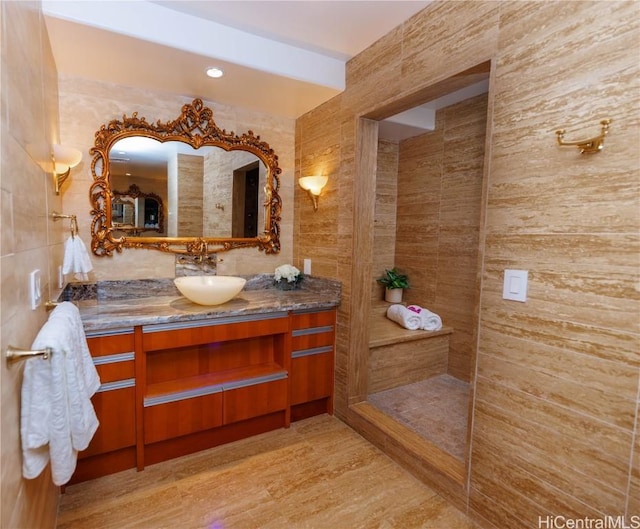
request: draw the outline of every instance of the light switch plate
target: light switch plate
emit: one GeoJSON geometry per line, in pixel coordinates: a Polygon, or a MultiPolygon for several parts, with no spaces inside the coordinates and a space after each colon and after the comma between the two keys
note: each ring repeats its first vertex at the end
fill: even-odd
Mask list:
{"type": "Polygon", "coordinates": [[[528,271],[524,270],[518,270],[506,269],[504,272],[503,295],[504,299],[522,302],[526,302],[527,298],[528,276],[528,271]]]}
{"type": "Polygon", "coordinates": [[[311,273],[311,259],[304,259],[303,262],[304,265],[303,272],[306,275],[310,275],[311,273]]]}
{"type": "Polygon", "coordinates": [[[31,272],[29,276],[30,291],[31,309],[34,310],[40,305],[41,301],[41,274],[39,268],[31,272]]]}

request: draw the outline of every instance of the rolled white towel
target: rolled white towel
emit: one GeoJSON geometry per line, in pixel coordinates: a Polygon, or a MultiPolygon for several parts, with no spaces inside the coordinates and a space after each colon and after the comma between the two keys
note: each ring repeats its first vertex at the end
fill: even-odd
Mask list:
{"type": "Polygon", "coordinates": [[[420,316],[414,312],[408,310],[405,306],[399,304],[395,304],[388,307],[386,314],[388,318],[404,327],[405,328],[411,330],[417,330],[421,328],[422,322],[420,316]]]}
{"type": "Polygon", "coordinates": [[[421,321],[421,325],[420,328],[427,331],[439,331],[442,327],[442,321],[440,316],[422,307],[415,305],[408,305],[407,310],[411,311],[418,315],[421,321]]]}

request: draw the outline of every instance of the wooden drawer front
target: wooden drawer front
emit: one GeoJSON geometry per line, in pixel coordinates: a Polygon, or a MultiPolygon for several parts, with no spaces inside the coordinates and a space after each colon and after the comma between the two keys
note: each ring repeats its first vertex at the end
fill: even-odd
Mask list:
{"type": "Polygon", "coordinates": [[[292,320],[292,330],[326,326],[335,326],[336,314],[335,309],[321,311],[293,313],[292,320]]]}
{"type": "Polygon", "coordinates": [[[289,318],[279,312],[271,314],[261,314],[254,317],[232,317],[209,320],[188,322],[177,324],[163,324],[143,326],[143,347],[145,351],[150,351],[191,346],[195,345],[246,339],[279,334],[289,333],[289,318]]]}
{"type": "Polygon", "coordinates": [[[282,373],[274,376],[282,377],[276,380],[237,387],[230,389],[225,389],[223,410],[224,424],[228,424],[286,409],[287,405],[287,373],[282,373]]]}
{"type": "Polygon", "coordinates": [[[144,407],[144,440],[145,444],[161,441],[217,427],[222,425],[222,405],[223,399],[221,390],[214,393],[144,407]]]}
{"type": "Polygon", "coordinates": [[[111,334],[107,333],[87,333],[87,342],[92,356],[95,357],[120,353],[134,352],[134,336],[133,329],[126,329],[118,331],[111,331],[111,334]]]}
{"type": "Polygon", "coordinates": [[[113,384],[104,383],[92,398],[93,405],[100,422],[99,426],[88,448],[79,454],[81,458],[112,451],[127,447],[134,446],[136,441],[135,422],[135,380],[131,379],[113,384]]]}
{"type": "Polygon", "coordinates": [[[331,350],[324,352],[321,348],[314,351],[302,351],[295,353],[292,359],[291,374],[291,404],[295,405],[331,396],[333,391],[333,355],[331,350]]]}
{"type": "Polygon", "coordinates": [[[322,326],[296,330],[292,331],[292,350],[297,351],[327,346],[333,346],[335,339],[334,328],[331,324],[327,326],[322,326]]]}
{"type": "Polygon", "coordinates": [[[120,380],[135,378],[134,353],[124,353],[109,355],[95,357],[94,362],[102,384],[120,380]]]}

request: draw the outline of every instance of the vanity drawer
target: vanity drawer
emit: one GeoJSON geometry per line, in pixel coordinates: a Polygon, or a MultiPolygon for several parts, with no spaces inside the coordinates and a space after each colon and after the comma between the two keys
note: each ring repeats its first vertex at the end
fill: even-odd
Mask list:
{"type": "Polygon", "coordinates": [[[148,444],[214,428],[222,425],[223,410],[222,412],[223,400],[222,391],[218,392],[144,407],[144,443],[148,444]]]}
{"type": "Polygon", "coordinates": [[[212,320],[195,321],[170,324],[159,324],[143,326],[143,347],[145,352],[160,351],[168,349],[170,343],[170,348],[181,348],[207,344],[236,341],[286,334],[289,330],[289,317],[284,317],[282,312],[255,315],[223,318],[212,320]]]}
{"type": "Polygon", "coordinates": [[[335,326],[336,316],[335,308],[330,310],[302,312],[293,312],[292,319],[292,328],[294,331],[298,329],[304,329],[327,326],[335,326]]]}
{"type": "Polygon", "coordinates": [[[136,442],[135,421],[135,381],[131,379],[113,384],[104,382],[91,399],[100,424],[89,446],[86,450],[79,453],[79,458],[82,458],[114,451],[123,448],[134,446],[136,442]]]}
{"type": "Polygon", "coordinates": [[[321,347],[329,346],[333,347],[335,340],[335,336],[333,331],[333,327],[326,326],[310,329],[306,329],[292,332],[292,351],[297,351],[321,347]]]}
{"type": "Polygon", "coordinates": [[[87,333],[87,343],[92,356],[95,357],[120,353],[134,352],[134,332],[132,328],[122,329],[123,330],[89,333],[87,333]]]}
{"type": "Polygon", "coordinates": [[[117,354],[94,357],[94,364],[99,375],[101,383],[104,383],[134,378],[135,374],[134,353],[121,353],[117,354]]]}
{"type": "Polygon", "coordinates": [[[280,379],[248,385],[228,386],[223,393],[224,400],[223,409],[224,425],[287,409],[287,373],[276,374],[280,379]]]}
{"type": "Polygon", "coordinates": [[[333,346],[335,341],[335,311],[310,312],[294,315],[291,334],[292,338],[292,352],[328,346],[333,346]]]}
{"type": "Polygon", "coordinates": [[[333,391],[333,349],[320,348],[313,350],[303,351],[293,354],[291,370],[291,406],[312,401],[331,396],[333,391]]]}

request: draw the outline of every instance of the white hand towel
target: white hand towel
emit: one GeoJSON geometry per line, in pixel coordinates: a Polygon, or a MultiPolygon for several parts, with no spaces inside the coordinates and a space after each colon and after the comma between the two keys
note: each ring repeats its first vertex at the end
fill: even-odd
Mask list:
{"type": "Polygon", "coordinates": [[[51,460],[53,483],[62,485],[68,482],[76,467],[77,452],[86,449],[99,424],[90,399],[101,384],[89,352],[78,309],[72,303],[62,302],[52,313],[32,344],[33,349],[52,348],[52,356],[47,360],[35,358],[26,361],[22,386],[21,431],[23,458],[23,477],[30,479],[37,477],[51,460]]]}
{"type": "Polygon", "coordinates": [[[86,281],[88,278],[87,274],[93,269],[89,255],[83,242],[79,235],[75,235],[68,238],[65,244],[64,251],[63,265],[62,274],[74,273],[74,277],[79,280],[86,281]]]}
{"type": "Polygon", "coordinates": [[[422,307],[415,305],[410,305],[406,308],[419,316],[421,320],[421,324],[420,328],[424,330],[431,331],[439,331],[442,327],[442,322],[440,316],[422,307]]]}
{"type": "Polygon", "coordinates": [[[420,316],[414,312],[408,310],[405,306],[399,304],[395,304],[388,307],[386,315],[391,320],[410,330],[416,330],[420,328],[422,322],[420,316]]]}

